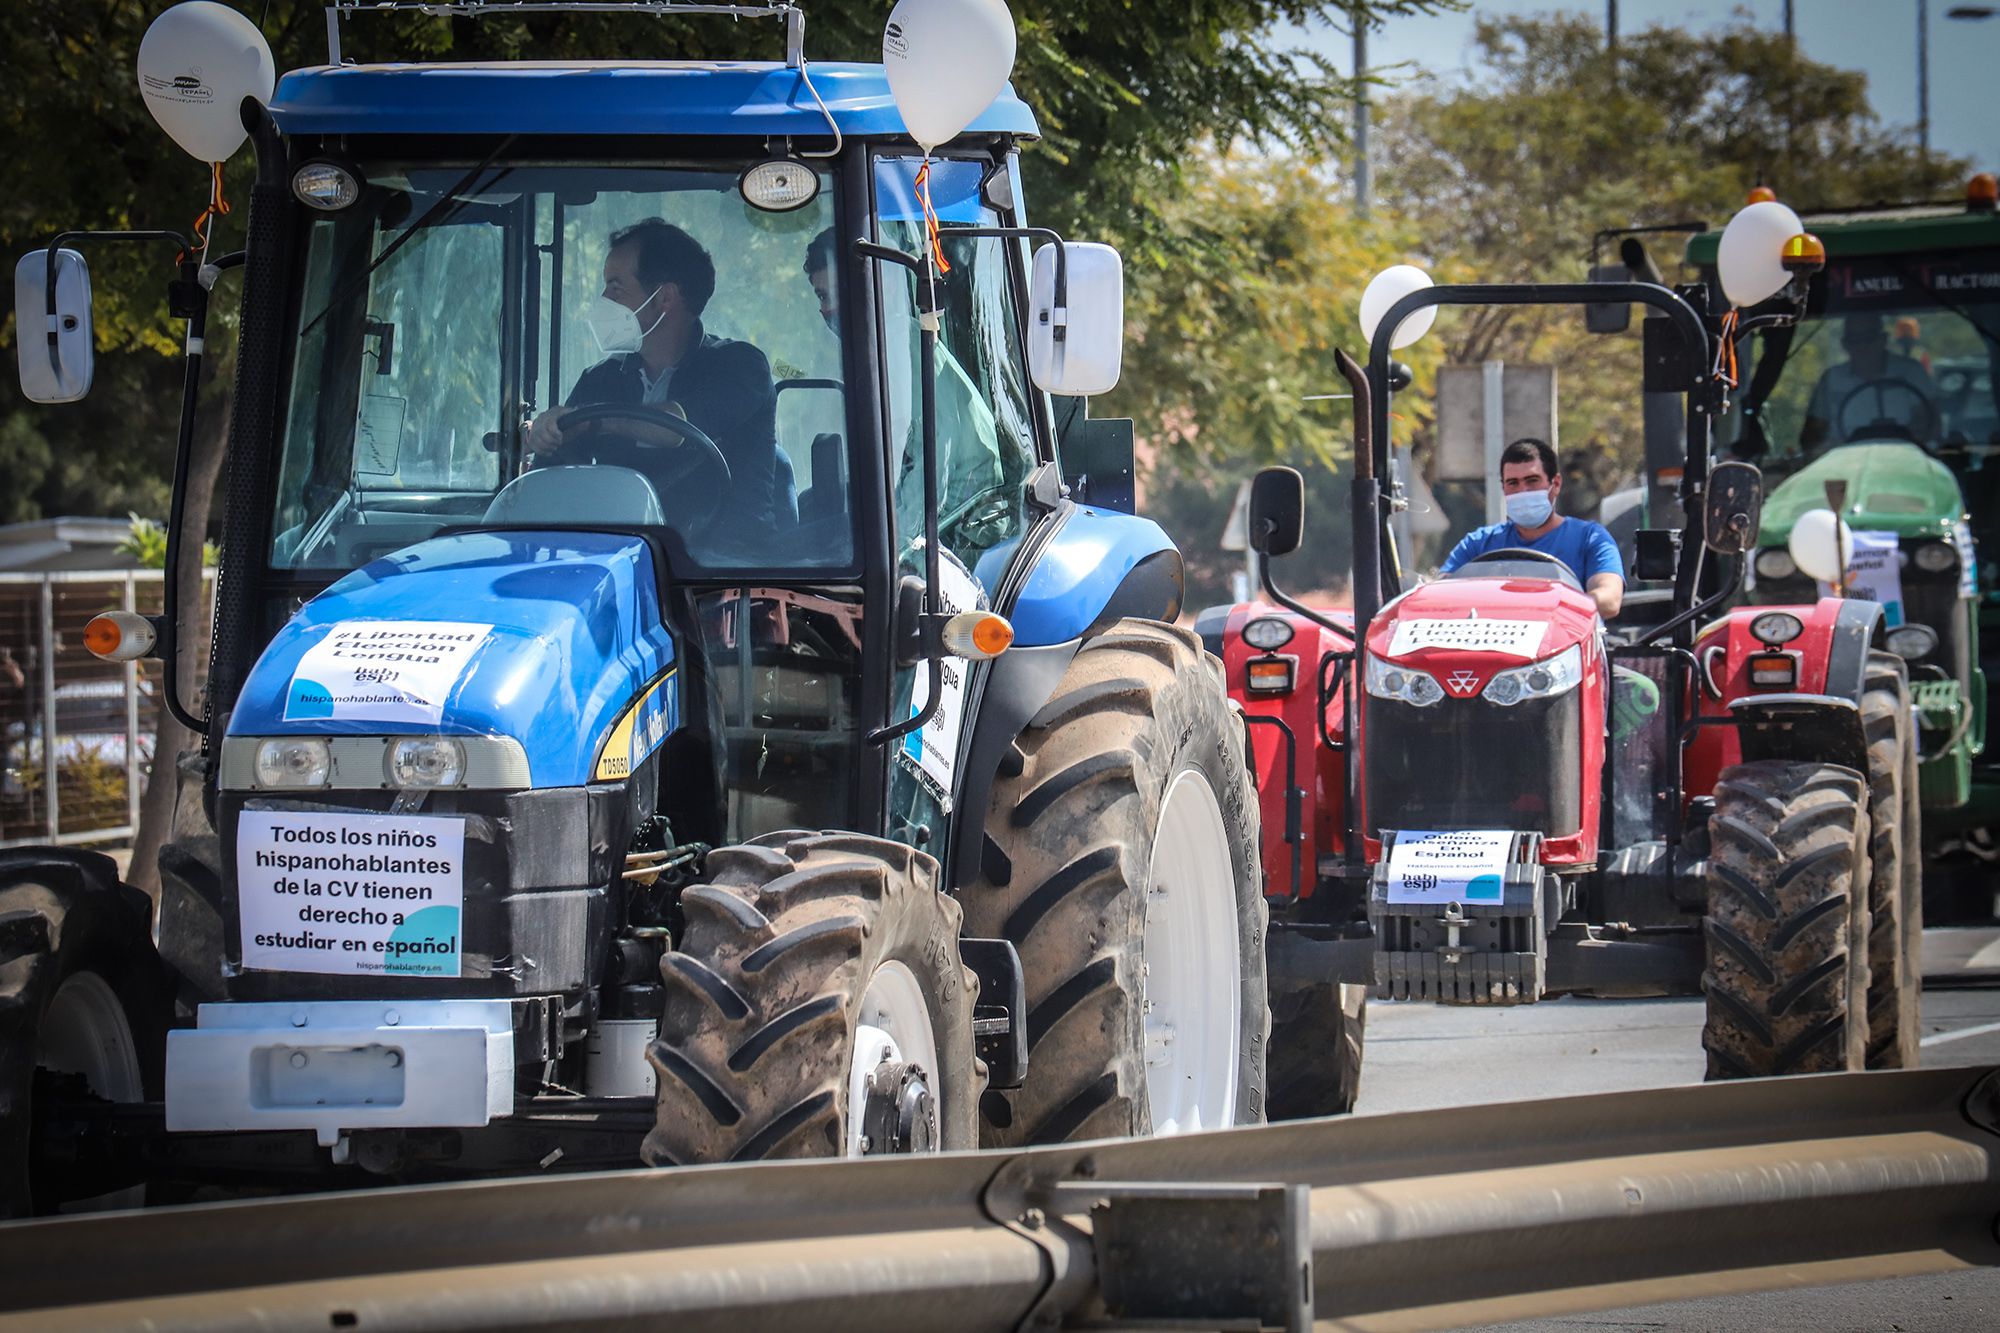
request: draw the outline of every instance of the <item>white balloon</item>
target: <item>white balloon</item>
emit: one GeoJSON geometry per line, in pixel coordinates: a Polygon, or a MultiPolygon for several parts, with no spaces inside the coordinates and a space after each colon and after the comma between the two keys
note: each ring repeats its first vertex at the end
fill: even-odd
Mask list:
{"type": "Polygon", "coordinates": [[[956,137],[993,103],[1006,86],[1016,54],[1016,29],[1004,0],[898,0],[883,33],[883,60],[892,96],[912,137],[927,151],[956,137]]]}
{"type": "MultiPolygon", "coordinates": [[[[1370,281],[1361,298],[1359,320],[1364,341],[1372,345],[1378,325],[1396,303],[1412,293],[1434,285],[1428,274],[1413,265],[1399,264],[1383,270],[1370,281]]],[[[1392,348],[1402,348],[1419,340],[1431,327],[1437,315],[1437,306],[1430,306],[1404,319],[1398,327],[1392,339],[1392,348]]]]}
{"type": "Polygon", "coordinates": [[[1724,292],[1733,306],[1748,307],[1763,301],[1779,292],[1791,278],[1781,262],[1784,243],[1805,230],[1795,211],[1773,200],[1747,205],[1730,219],[1720,240],[1717,255],[1717,270],[1724,292]]]}
{"type": "Polygon", "coordinates": [[[258,27],[240,12],[209,0],[191,0],[165,10],[148,28],[137,54],[138,85],[149,111],[165,131],[186,151],[203,162],[220,162],[231,156],[247,137],[238,108],[246,95],[268,104],[276,81],[273,56],[258,27]]]}
{"type": "Polygon", "coordinates": [[[1819,508],[1802,513],[1794,523],[1788,545],[1789,553],[1800,570],[1820,582],[1835,583],[1844,575],[1852,558],[1853,546],[1851,530],[1831,509],[1819,508]]]}

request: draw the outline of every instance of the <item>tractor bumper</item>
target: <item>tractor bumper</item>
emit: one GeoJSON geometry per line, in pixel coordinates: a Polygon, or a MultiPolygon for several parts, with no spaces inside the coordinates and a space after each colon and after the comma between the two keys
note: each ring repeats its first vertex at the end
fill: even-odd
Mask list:
{"type": "Polygon", "coordinates": [[[197,1027],[169,1034],[166,1069],[166,1127],[169,1132],[312,1129],[322,1146],[333,1146],[346,1131],[390,1127],[476,1127],[513,1111],[515,1072],[512,1004],[505,1000],[206,1003],[198,1009],[197,1027]]]}
{"type": "Polygon", "coordinates": [[[1455,1004],[1516,1005],[1538,1001],[1546,989],[1548,934],[1561,914],[1561,882],[1539,865],[1540,834],[1513,832],[1499,902],[1401,902],[1391,883],[1390,869],[1395,833],[1383,831],[1384,854],[1370,881],[1369,913],[1375,939],[1374,994],[1376,998],[1426,1000],[1455,1004]]]}

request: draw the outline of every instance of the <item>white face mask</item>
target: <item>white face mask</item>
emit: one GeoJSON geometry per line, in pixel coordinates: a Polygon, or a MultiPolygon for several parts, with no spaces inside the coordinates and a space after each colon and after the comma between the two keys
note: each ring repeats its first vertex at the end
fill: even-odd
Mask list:
{"type": "MultiPolygon", "coordinates": [[[[600,295],[583,319],[601,354],[606,356],[639,351],[644,339],[664,320],[664,310],[648,326],[643,326],[636,311],[600,295]]],[[[640,305],[641,309],[656,297],[661,289],[657,288],[640,305]]]]}

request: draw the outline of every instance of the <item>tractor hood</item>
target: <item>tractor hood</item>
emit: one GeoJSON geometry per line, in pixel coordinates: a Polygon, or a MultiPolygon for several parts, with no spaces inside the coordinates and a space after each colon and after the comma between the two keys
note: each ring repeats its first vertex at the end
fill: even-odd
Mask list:
{"type": "Polygon", "coordinates": [[[1827,507],[1825,488],[1827,481],[1847,482],[1847,507],[1841,515],[1853,529],[1895,532],[1899,537],[1948,539],[1964,512],[1963,498],[1951,471],[1916,445],[1898,440],[1836,446],[1776,487],[1765,500],[1758,539],[1759,546],[1784,546],[1800,514],[1827,507]]]}
{"type": "Polygon", "coordinates": [[[595,753],[627,707],[674,663],[650,551],[638,538],[610,534],[506,531],[443,536],[407,548],[350,573],[299,610],[268,646],[251,672],[229,722],[230,735],[486,735],[512,737],[523,745],[535,787],[576,786],[589,781],[595,753]]]}
{"type": "Polygon", "coordinates": [[[1444,666],[1473,672],[1482,682],[1491,672],[1547,658],[1594,637],[1597,622],[1595,604],[1589,596],[1551,580],[1521,577],[1455,577],[1424,584],[1387,604],[1371,623],[1366,644],[1371,655],[1435,673],[1444,666]]]}

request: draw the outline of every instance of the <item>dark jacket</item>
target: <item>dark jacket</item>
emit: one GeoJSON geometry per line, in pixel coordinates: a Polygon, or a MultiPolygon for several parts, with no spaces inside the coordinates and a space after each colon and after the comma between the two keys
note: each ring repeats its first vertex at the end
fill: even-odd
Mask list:
{"type": "MultiPolygon", "coordinates": [[[[671,522],[720,506],[732,518],[770,522],[774,509],[774,478],[776,465],[775,390],[767,357],[752,344],[702,333],[674,372],[667,396],[683,408],[687,420],[713,440],[731,469],[731,492],[725,497],[669,495],[662,488],[661,501],[671,522]]],[[[566,402],[569,407],[599,404],[644,405],[640,353],[614,355],[581,374],[566,402]]],[[[609,436],[593,438],[589,446],[593,462],[633,468],[658,481],[665,471],[660,452],[609,436]]]]}

